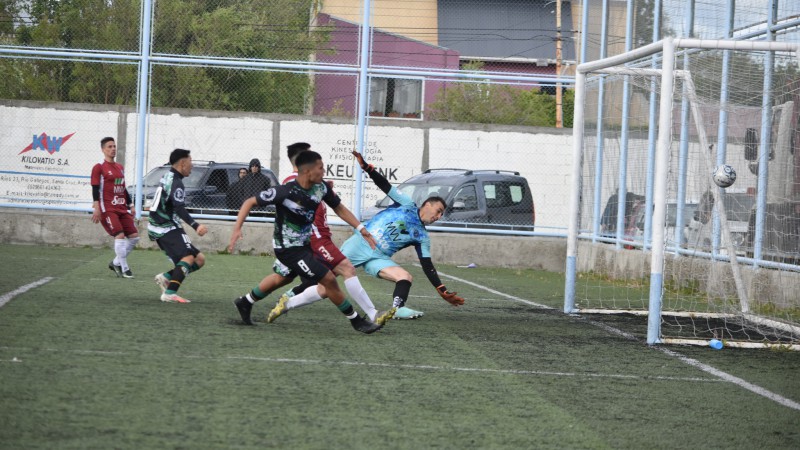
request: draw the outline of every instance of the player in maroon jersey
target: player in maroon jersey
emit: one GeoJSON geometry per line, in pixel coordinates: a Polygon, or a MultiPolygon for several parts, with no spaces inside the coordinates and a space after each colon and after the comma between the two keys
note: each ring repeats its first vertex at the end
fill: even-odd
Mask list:
{"type": "Polygon", "coordinates": [[[131,208],[132,201],[126,189],[123,166],[115,161],[117,150],[116,141],[111,137],[106,137],[101,140],[101,149],[104,156],[104,161],[95,165],[92,169],[91,180],[93,203],[92,223],[101,223],[108,234],[114,238],[114,246],[115,256],[108,266],[118,277],[133,278],[133,274],[126,259],[139,240],[138,230],[135,224],[131,208]]]}

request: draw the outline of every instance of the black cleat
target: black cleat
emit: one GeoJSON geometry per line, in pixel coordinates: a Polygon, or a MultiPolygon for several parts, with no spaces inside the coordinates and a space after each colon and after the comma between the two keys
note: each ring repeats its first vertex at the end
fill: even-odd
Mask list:
{"type": "Polygon", "coordinates": [[[370,334],[381,329],[382,327],[376,324],[367,318],[362,316],[358,316],[350,320],[351,324],[355,330],[366,334],[370,334]]]}
{"type": "Polygon", "coordinates": [[[125,278],[134,278],[134,276],[131,270],[130,269],[124,272],[123,271],[122,277],[125,278]]]}
{"type": "Polygon", "coordinates": [[[251,313],[253,305],[244,297],[239,297],[233,301],[240,315],[243,322],[247,325],[253,325],[253,322],[251,320],[251,313]]]}
{"type": "Polygon", "coordinates": [[[113,260],[109,263],[108,267],[110,270],[114,272],[117,277],[123,277],[123,273],[122,268],[120,265],[114,265],[113,260]]]}

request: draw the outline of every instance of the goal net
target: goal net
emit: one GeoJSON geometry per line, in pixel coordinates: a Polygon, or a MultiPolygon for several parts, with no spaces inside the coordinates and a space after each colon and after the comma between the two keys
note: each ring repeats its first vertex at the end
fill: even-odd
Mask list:
{"type": "Polygon", "coordinates": [[[647,343],[707,344],[714,338],[729,346],[748,347],[780,346],[800,350],[800,156],[796,150],[800,144],[800,74],[797,50],[792,44],[771,42],[715,41],[671,38],[625,54],[579,66],[576,81],[572,198],[564,308],[567,313],[626,313],[647,322],[647,343]],[[732,185],[723,189],[714,183],[712,172],[723,163],[732,166],[738,176],[732,185]]]}

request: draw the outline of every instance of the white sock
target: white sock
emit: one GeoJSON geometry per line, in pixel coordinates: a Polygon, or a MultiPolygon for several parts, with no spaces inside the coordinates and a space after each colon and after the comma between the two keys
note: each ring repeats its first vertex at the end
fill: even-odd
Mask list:
{"type": "Polygon", "coordinates": [[[130,238],[126,239],[126,257],[131,253],[140,239],[141,238],[137,237],[135,238],[130,238]]]}
{"type": "Polygon", "coordinates": [[[317,290],[317,285],[309,287],[301,293],[295,295],[288,300],[286,304],[288,309],[293,309],[307,305],[311,304],[322,299],[317,290]]]}
{"type": "Polygon", "coordinates": [[[126,258],[127,243],[125,239],[115,239],[114,242],[115,253],[116,255],[115,262],[121,266],[123,272],[129,270],[126,258]]]}
{"type": "Polygon", "coordinates": [[[372,320],[374,320],[377,314],[377,310],[361,284],[357,276],[352,277],[344,280],[345,288],[350,296],[366,315],[372,320]]]}

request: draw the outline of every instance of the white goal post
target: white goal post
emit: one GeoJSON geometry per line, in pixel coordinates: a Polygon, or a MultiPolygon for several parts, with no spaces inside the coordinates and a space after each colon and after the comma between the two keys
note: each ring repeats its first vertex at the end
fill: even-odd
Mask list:
{"type": "Polygon", "coordinates": [[[787,172],[788,152],[783,150],[793,135],[800,136],[793,110],[800,89],[772,81],[772,71],[800,63],[797,44],[779,42],[685,39],[668,38],[620,55],[577,66],[573,131],[573,164],[567,248],[564,312],[569,314],[593,312],[624,312],[647,315],[647,343],[706,344],[710,338],[725,338],[728,346],[753,347],[776,345],[800,350],[800,293],[800,258],[787,265],[758,259],[764,236],[764,218],[773,203],[793,205],[785,193],[790,190],[769,185],[769,165],[776,148],[782,171],[787,172]],[[739,174],[748,176],[732,189],[718,188],[711,183],[711,170],[726,159],[726,148],[748,148],[747,138],[729,137],[726,126],[742,128],[748,117],[762,118],[751,128],[762,131],[758,159],[735,165],[739,174]],[[703,210],[694,214],[697,242],[680,241],[685,226],[675,222],[674,208],[680,218],[689,205],[697,208],[701,192],[713,209],[713,220],[701,226],[703,210]],[[634,280],[645,298],[638,300],[618,286],[611,289],[598,284],[581,290],[583,297],[578,299],[579,272],[584,280],[599,277],[634,280]],[[633,138],[637,113],[630,111],[636,101],[649,106],[652,114],[637,127],[657,131],[657,139],[633,138]],[[665,314],[681,318],[675,329],[694,328],[690,335],[665,336],[662,332],[665,314]],[[637,188],[645,192],[643,206],[641,226],[627,196],[637,188]],[[587,92],[591,85],[609,86],[617,82],[625,88],[604,98],[602,90],[587,92]],[[787,287],[775,299],[764,295],[766,285],[777,282],[787,287]],[[740,197],[753,202],[749,209],[729,223],[740,197]],[[677,107],[688,109],[693,127],[675,121],[677,107]],[[610,197],[603,218],[599,217],[601,202],[609,192],[617,196],[614,206],[610,197]],[[620,146],[618,162],[606,155],[612,141],[620,146]],[[664,300],[668,292],[675,300],[665,312],[664,300]],[[613,230],[604,234],[597,232],[600,222],[613,230]],[[625,105],[617,118],[612,110],[615,105],[625,105]],[[677,241],[668,239],[669,229],[676,229],[677,241]],[[715,241],[713,251],[698,241],[715,241]],[[741,235],[754,240],[748,248],[741,240],[741,235]],[[773,110],[784,111],[773,125],[773,110]],[[743,65],[720,71],[716,65],[743,65]],[[605,222],[608,210],[617,218],[605,222]],[[608,295],[615,304],[609,307],[604,299],[608,295]],[[729,115],[741,121],[728,125],[729,115]],[[720,320],[700,326],[698,321],[720,320]],[[642,151],[627,152],[637,144],[642,151]],[[630,97],[638,87],[638,98],[630,97]],[[641,268],[649,266],[649,275],[641,268]],[[703,86],[698,94],[698,80],[703,86]]]}

